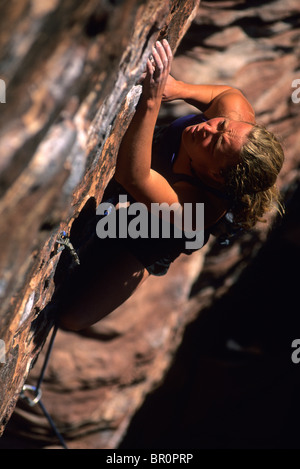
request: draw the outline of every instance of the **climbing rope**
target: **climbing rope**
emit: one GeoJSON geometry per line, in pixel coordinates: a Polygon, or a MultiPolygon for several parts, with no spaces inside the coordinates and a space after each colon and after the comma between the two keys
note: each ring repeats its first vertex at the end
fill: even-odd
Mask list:
{"type": "Polygon", "coordinates": [[[62,436],[58,430],[53,420],[41,400],[42,394],[41,386],[44,378],[45,373],[50,356],[52,350],[55,337],[57,332],[58,326],[55,325],[53,330],[42,368],[36,386],[25,384],[24,385],[20,394],[20,398],[27,402],[27,403],[31,408],[38,404],[48,421],[54,433],[58,439],[60,443],[64,449],[68,449],[68,448],[62,436]],[[33,399],[29,397],[25,391],[33,393],[34,397],[33,399]]]}

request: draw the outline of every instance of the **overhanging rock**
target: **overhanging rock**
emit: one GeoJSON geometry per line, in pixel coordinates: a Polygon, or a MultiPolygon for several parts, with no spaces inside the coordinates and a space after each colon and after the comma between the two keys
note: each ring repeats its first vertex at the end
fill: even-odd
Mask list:
{"type": "Polygon", "coordinates": [[[12,413],[21,390],[33,363],[37,357],[52,325],[51,319],[45,313],[54,291],[54,276],[60,256],[56,240],[63,229],[72,234],[73,222],[79,219],[84,220],[86,215],[97,206],[113,173],[119,143],[128,126],[140,93],[137,83],[155,40],[167,37],[174,52],[187,29],[199,4],[199,0],[144,1],[128,0],[114,7],[115,2],[90,0],[75,3],[71,0],[59,1],[20,0],[17,4],[5,2],[0,7],[0,79],[5,83],[6,103],[1,102],[0,125],[0,299],[0,338],[5,357],[0,356],[0,433],[1,435],[12,413]]]}

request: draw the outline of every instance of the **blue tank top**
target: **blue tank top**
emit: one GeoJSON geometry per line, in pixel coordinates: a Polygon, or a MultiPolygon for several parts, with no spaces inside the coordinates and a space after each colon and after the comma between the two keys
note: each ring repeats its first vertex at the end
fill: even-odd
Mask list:
{"type": "Polygon", "coordinates": [[[173,165],[178,155],[181,143],[182,134],[185,128],[194,125],[208,121],[204,114],[192,114],[177,119],[174,121],[162,131],[154,134],[154,138],[152,164],[152,168],[165,177],[171,185],[179,181],[185,181],[195,186],[208,191],[223,199],[230,199],[227,195],[217,189],[205,184],[196,177],[190,176],[185,174],[173,172],[173,165]]]}
{"type": "Polygon", "coordinates": [[[177,119],[161,130],[159,127],[155,129],[154,138],[152,163],[152,167],[166,178],[170,184],[174,183],[174,179],[176,178],[175,173],[173,173],[173,165],[178,155],[180,147],[183,130],[187,127],[193,125],[206,121],[205,117],[201,114],[194,114],[186,116],[177,119]]]}

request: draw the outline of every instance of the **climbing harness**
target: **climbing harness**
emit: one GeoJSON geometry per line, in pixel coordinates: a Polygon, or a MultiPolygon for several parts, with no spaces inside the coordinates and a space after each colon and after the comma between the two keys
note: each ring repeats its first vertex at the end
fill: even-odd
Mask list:
{"type": "Polygon", "coordinates": [[[56,241],[56,243],[60,245],[58,249],[58,252],[60,252],[66,248],[64,247],[67,247],[74,260],[77,265],[80,265],[80,260],[77,253],[72,244],[69,237],[66,232],[67,231],[62,231],[56,241]]]}
{"type": "Polygon", "coordinates": [[[48,421],[53,431],[57,437],[60,443],[64,449],[68,449],[68,448],[62,436],[58,430],[54,422],[45,407],[41,400],[42,394],[41,386],[44,378],[44,376],[53,346],[54,340],[57,332],[58,326],[55,325],[52,334],[46,354],[39,378],[38,379],[36,386],[32,385],[24,384],[24,385],[20,394],[20,398],[27,402],[30,407],[32,407],[38,404],[48,421]],[[28,397],[28,392],[33,394],[33,398],[28,397]]]}

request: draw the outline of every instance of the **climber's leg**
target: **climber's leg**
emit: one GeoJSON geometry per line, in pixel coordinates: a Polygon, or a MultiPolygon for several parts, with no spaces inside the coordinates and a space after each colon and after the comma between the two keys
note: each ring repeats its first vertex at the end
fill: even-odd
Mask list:
{"type": "Polygon", "coordinates": [[[130,252],[118,251],[105,256],[97,262],[97,257],[94,263],[84,267],[83,270],[69,286],[67,294],[59,307],[59,315],[58,320],[61,327],[71,330],[81,330],[95,323],[114,310],[128,299],[137,288],[149,275],[147,271],[144,267],[130,252]]]}

